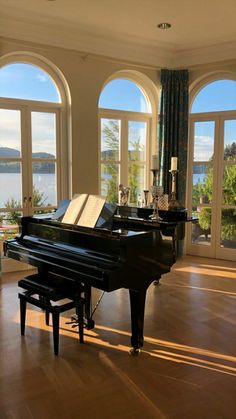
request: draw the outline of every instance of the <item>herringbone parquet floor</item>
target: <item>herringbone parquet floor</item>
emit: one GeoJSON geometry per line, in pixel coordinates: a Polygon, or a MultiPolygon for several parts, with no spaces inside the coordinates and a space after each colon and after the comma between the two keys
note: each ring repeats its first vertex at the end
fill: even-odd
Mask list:
{"type": "MultiPolygon", "coordinates": [[[[2,274],[0,296],[1,300],[0,315],[0,419],[139,419],[143,418],[194,419],[236,419],[236,263],[198,258],[184,257],[172,267],[172,272],[162,277],[160,286],[151,285],[148,291],[145,322],[145,343],[142,353],[139,357],[128,356],[130,323],[128,295],[127,290],[119,290],[104,296],[95,314],[96,328],[85,332],[85,344],[79,344],[76,330],[65,324],[68,319],[62,314],[60,336],[60,352],[58,358],[53,355],[52,330],[44,324],[44,315],[40,310],[29,306],[27,313],[26,336],[21,338],[19,327],[19,307],[17,281],[25,273],[2,274]]],[[[95,304],[100,292],[93,290],[93,299],[95,304]]]]}

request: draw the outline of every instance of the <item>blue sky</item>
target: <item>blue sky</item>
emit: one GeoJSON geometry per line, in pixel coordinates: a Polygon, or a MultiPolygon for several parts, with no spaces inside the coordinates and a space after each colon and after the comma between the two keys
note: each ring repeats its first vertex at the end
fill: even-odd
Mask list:
{"type": "MultiPolygon", "coordinates": [[[[49,101],[54,102],[60,102],[60,97],[55,84],[48,74],[39,68],[30,64],[20,63],[17,63],[5,66],[0,70],[0,96],[13,98],[20,98],[49,101]]],[[[147,111],[146,100],[140,89],[132,82],[128,80],[124,80],[117,79],[106,85],[100,98],[99,106],[103,108],[120,109],[124,109],[124,101],[126,110],[131,110],[145,112],[147,111]]],[[[236,109],[236,82],[229,80],[219,80],[204,87],[196,97],[193,104],[191,112],[200,112],[236,109]]]]}
{"type": "MultiPolygon", "coordinates": [[[[4,97],[29,99],[56,102],[60,102],[60,96],[55,84],[48,74],[36,66],[22,63],[16,63],[3,67],[0,71],[0,96],[4,97]]],[[[147,103],[145,97],[140,89],[131,81],[117,79],[106,85],[100,97],[99,106],[103,108],[133,110],[131,111],[148,112],[147,103]]],[[[236,82],[229,80],[218,80],[217,82],[211,83],[201,90],[195,99],[191,111],[195,113],[200,112],[236,109],[236,82]]],[[[199,126],[195,134],[196,138],[196,143],[201,144],[206,156],[212,154],[212,123],[206,123],[199,126]]],[[[225,143],[229,143],[236,140],[236,123],[232,121],[227,123],[225,143]]],[[[51,132],[51,138],[53,134],[54,127],[49,128],[53,122],[53,118],[41,118],[43,125],[39,128],[45,137],[45,129],[51,132]]],[[[18,119],[20,116],[13,112],[14,116],[12,121],[6,122],[9,136],[9,145],[12,146],[12,138],[17,136],[13,132],[14,118],[18,119]]],[[[2,112],[1,115],[0,126],[2,133],[0,140],[0,146],[2,135],[6,140],[6,131],[4,128],[6,113],[2,112]]],[[[19,123],[15,123],[15,129],[19,130],[19,123]]],[[[46,150],[50,153],[50,147],[46,150]]]]}
{"type": "Polygon", "coordinates": [[[60,102],[60,97],[56,86],[52,80],[47,73],[37,67],[27,64],[20,63],[16,63],[3,67],[0,71],[0,96],[4,97],[15,98],[21,98],[26,99],[47,101],[56,102],[60,102]]]}

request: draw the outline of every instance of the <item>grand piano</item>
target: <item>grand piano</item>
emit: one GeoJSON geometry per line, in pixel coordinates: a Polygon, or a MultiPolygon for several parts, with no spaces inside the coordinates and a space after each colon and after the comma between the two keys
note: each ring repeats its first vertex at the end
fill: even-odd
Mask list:
{"type": "Polygon", "coordinates": [[[183,238],[183,227],[188,218],[186,214],[176,214],[171,216],[170,220],[158,221],[153,221],[149,219],[150,211],[139,213],[139,209],[118,207],[115,211],[114,206],[107,204],[103,210],[95,228],[81,227],[77,225],[62,223],[60,207],[54,214],[21,218],[20,232],[17,237],[4,241],[4,252],[6,256],[31,265],[37,267],[39,272],[51,272],[62,275],[69,280],[85,284],[89,298],[85,312],[87,323],[91,327],[94,323],[91,317],[90,296],[92,287],[106,292],[110,292],[120,288],[129,289],[131,316],[131,353],[137,353],[143,345],[144,314],[145,308],[146,291],[152,282],[160,279],[163,274],[169,272],[176,259],[176,253],[175,248],[178,237],[183,238]]]}

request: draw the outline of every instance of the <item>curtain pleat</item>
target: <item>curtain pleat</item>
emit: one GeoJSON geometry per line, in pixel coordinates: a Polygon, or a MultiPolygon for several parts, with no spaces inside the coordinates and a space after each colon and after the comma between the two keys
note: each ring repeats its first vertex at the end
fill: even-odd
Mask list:
{"type": "Polygon", "coordinates": [[[178,157],[177,194],[177,200],[184,206],[186,195],[186,183],[187,161],[188,126],[189,87],[189,75],[188,70],[173,70],[163,69],[161,72],[161,94],[159,120],[159,137],[160,171],[160,181],[164,189],[165,193],[170,193],[171,189],[171,176],[169,172],[171,163],[171,156],[178,157]]]}

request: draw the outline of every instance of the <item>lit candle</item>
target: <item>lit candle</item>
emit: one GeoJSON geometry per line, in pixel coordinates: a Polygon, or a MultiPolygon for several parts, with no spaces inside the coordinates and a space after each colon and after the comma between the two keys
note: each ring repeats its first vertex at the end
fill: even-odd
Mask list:
{"type": "Polygon", "coordinates": [[[153,155],[152,158],[151,170],[159,170],[159,164],[158,155],[153,155]]]}
{"type": "Polygon", "coordinates": [[[176,171],[177,169],[177,164],[178,158],[176,157],[171,157],[171,171],[176,171]]]}

